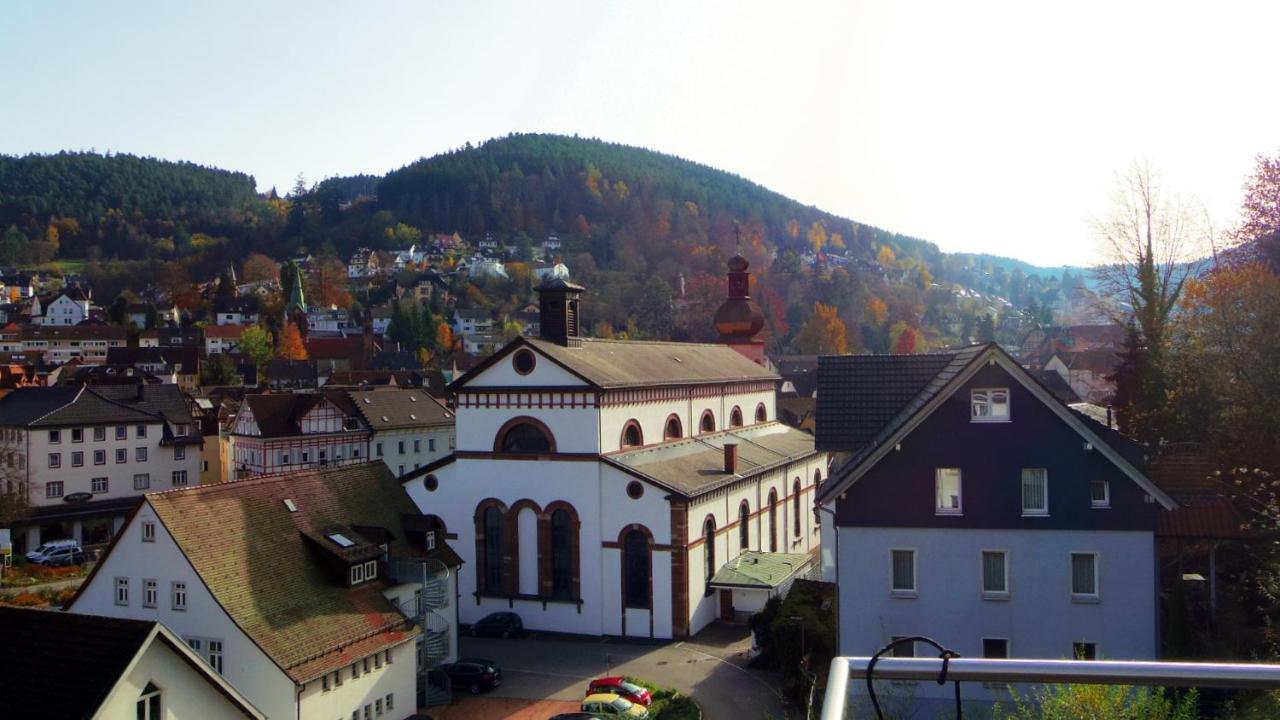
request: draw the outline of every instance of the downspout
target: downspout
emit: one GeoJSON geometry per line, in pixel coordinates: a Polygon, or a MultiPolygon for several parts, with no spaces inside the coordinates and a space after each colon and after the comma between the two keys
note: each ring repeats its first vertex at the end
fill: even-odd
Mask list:
{"type": "Polygon", "coordinates": [[[830,515],[833,530],[835,534],[835,545],[833,555],[833,563],[835,567],[835,583],[837,587],[835,614],[836,643],[837,655],[839,655],[841,642],[840,625],[841,620],[840,607],[839,578],[840,569],[839,558],[839,526],[836,522],[836,515],[834,510],[823,505],[819,504],[818,510],[830,515]]]}

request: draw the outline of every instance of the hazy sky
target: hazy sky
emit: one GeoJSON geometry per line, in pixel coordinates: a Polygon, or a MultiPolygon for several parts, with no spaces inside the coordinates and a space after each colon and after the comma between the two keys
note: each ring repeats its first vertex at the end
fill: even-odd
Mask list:
{"type": "Polygon", "coordinates": [[[640,2],[220,2],[6,2],[0,15],[0,154],[92,148],[195,161],[253,173],[261,187],[288,188],[299,171],[312,181],[335,174],[380,173],[449,148],[517,131],[575,133],[653,148],[735,172],[810,205],[938,243],[945,250],[987,251],[1045,264],[1089,262],[1097,249],[1087,221],[1104,211],[1115,172],[1142,155],[1163,169],[1170,184],[1200,197],[1221,225],[1231,223],[1255,154],[1280,152],[1280,94],[1275,92],[1278,3],[1073,2],[640,2]]]}

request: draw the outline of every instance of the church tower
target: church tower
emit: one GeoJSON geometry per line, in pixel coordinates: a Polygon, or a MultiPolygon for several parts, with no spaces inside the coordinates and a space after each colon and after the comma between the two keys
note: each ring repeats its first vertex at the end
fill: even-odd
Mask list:
{"type": "Polygon", "coordinates": [[[767,365],[763,342],[754,339],[764,325],[764,318],[761,309],[750,297],[750,282],[749,263],[742,255],[736,255],[728,260],[728,296],[715,313],[714,320],[721,342],[728,345],[760,365],[767,365]]]}

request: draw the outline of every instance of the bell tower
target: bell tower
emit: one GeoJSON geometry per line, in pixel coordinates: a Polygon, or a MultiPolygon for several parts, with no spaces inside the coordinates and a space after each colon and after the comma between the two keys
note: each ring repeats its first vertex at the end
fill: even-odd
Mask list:
{"type": "Polygon", "coordinates": [[[749,262],[739,253],[728,260],[728,296],[715,313],[714,321],[722,343],[729,345],[745,356],[762,365],[766,365],[763,342],[754,339],[764,325],[764,318],[760,307],[751,300],[749,262]]]}
{"type": "Polygon", "coordinates": [[[551,278],[534,289],[539,294],[540,326],[540,338],[568,347],[581,345],[579,305],[580,297],[585,288],[561,278],[551,278]]]}

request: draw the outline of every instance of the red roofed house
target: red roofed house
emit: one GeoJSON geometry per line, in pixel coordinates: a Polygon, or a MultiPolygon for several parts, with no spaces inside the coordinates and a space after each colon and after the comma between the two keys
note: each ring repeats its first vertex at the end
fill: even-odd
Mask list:
{"type": "Polygon", "coordinates": [[[210,325],[204,328],[205,348],[206,354],[210,355],[233,352],[238,348],[242,335],[249,326],[239,325],[210,325]]]}
{"type": "Polygon", "coordinates": [[[68,606],[69,612],[162,622],[262,713],[270,718],[405,717],[416,711],[420,680],[428,669],[456,655],[454,585],[459,559],[445,541],[443,530],[428,524],[382,462],[371,463],[148,494],[68,606]]]}

